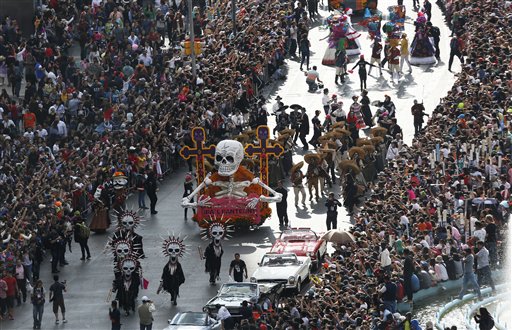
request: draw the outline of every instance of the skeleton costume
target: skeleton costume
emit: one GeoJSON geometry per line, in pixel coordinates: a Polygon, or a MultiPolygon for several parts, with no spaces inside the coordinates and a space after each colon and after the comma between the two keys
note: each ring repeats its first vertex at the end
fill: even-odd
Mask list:
{"type": "Polygon", "coordinates": [[[138,234],[134,231],[136,227],[140,224],[141,219],[135,212],[126,210],[118,214],[118,230],[113,235],[116,236],[129,237],[133,245],[133,252],[140,258],[145,258],[143,247],[142,236],[138,234]]]}
{"type": "Polygon", "coordinates": [[[215,285],[216,281],[220,279],[221,259],[224,252],[220,241],[226,237],[228,229],[226,225],[229,221],[229,220],[224,223],[216,222],[212,222],[207,229],[205,229],[203,233],[203,237],[210,238],[212,239],[211,243],[207,246],[204,252],[205,264],[205,272],[210,273],[209,281],[211,285],[215,285]]]}
{"type": "Polygon", "coordinates": [[[106,231],[110,226],[111,222],[109,214],[110,206],[110,197],[113,189],[110,183],[105,182],[104,184],[98,186],[95,192],[94,196],[94,200],[93,207],[94,211],[92,219],[90,225],[90,230],[97,233],[102,233],[106,231]]]}
{"type": "Polygon", "coordinates": [[[130,310],[135,311],[135,301],[138,295],[141,275],[141,268],[136,254],[130,254],[123,257],[123,258],[116,262],[116,267],[114,272],[115,278],[113,282],[113,287],[112,291],[116,293],[116,298],[119,302],[119,308],[125,309],[126,316],[129,316],[130,310]]]}
{"type": "Polygon", "coordinates": [[[183,256],[186,248],[183,242],[185,240],[173,235],[164,240],[163,247],[163,252],[165,256],[169,257],[168,263],[164,266],[161,278],[160,286],[156,294],[163,290],[171,294],[172,305],[177,305],[177,298],[179,295],[179,286],[185,282],[185,277],[180,263],[178,258],[183,256]]]}
{"type": "Polygon", "coordinates": [[[112,207],[117,213],[124,211],[126,207],[126,202],[125,204],[127,194],[126,187],[128,183],[128,178],[121,172],[115,172],[113,176],[113,186],[115,194],[114,200],[112,206],[112,207]]]}

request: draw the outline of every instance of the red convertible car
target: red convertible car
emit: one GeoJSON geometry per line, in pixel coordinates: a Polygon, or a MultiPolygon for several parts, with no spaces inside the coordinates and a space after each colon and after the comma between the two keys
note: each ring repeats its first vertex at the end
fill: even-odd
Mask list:
{"type": "Polygon", "coordinates": [[[320,266],[323,258],[326,253],[327,246],[325,241],[321,239],[319,235],[309,228],[291,228],[283,231],[272,247],[270,253],[282,254],[283,253],[294,253],[298,256],[310,256],[313,265],[318,269],[320,266]]]}

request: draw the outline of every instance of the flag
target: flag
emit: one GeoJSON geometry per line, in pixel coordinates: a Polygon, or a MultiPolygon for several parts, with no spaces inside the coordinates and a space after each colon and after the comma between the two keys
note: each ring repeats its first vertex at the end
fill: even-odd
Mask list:
{"type": "Polygon", "coordinates": [[[143,277],[141,279],[141,284],[142,288],[146,290],[147,288],[148,290],[149,285],[149,281],[143,277]]]}

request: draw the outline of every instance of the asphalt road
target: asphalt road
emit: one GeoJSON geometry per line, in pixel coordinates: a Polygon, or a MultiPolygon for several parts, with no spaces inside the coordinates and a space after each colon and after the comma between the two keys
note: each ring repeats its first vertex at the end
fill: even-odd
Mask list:
{"type": "MultiPolygon", "coordinates": [[[[147,295],[156,302],[157,310],[154,314],[154,329],[163,329],[167,324],[167,320],[180,311],[198,311],[216,292],[219,286],[213,287],[208,284],[208,275],[204,273],[204,265],[198,255],[198,246],[205,247],[207,243],[200,238],[198,226],[191,220],[186,221],[179,203],[182,197],[184,173],[176,173],[164,181],[159,190],[158,216],[150,216],[148,211],[143,226],[136,231],[144,237],[144,246],[147,258],[142,261],[144,275],[150,282],[148,290],[141,290],[139,296],[147,295]],[[169,233],[186,235],[189,252],[181,261],[187,281],[181,288],[181,296],[176,307],[170,305],[170,296],[156,293],[162,269],[166,261],[161,252],[162,238],[169,233]]],[[[46,304],[42,329],[109,329],[108,309],[109,304],[106,300],[113,278],[113,264],[110,256],[102,253],[109,233],[102,235],[93,235],[89,241],[93,257],[90,261],[81,262],[78,244],[73,243],[73,253],[66,253],[70,264],[61,270],[60,277],[68,282],[68,291],[65,295],[68,324],[55,325],[50,303],[46,304]]],[[[410,143],[414,131],[410,109],[414,99],[423,100],[430,113],[454,83],[454,76],[447,69],[445,63],[436,66],[426,67],[413,67],[412,74],[406,75],[398,85],[391,84],[389,75],[384,72],[384,79],[369,76],[368,83],[369,96],[371,100],[383,100],[385,94],[390,95],[397,106],[397,118],[404,131],[405,141],[410,143]]],[[[250,276],[261,257],[272,245],[279,230],[275,216],[257,230],[236,232],[233,238],[223,243],[225,252],[221,278],[225,282],[228,278],[228,266],[235,252],[240,253],[247,264],[250,276]]],[[[299,62],[287,61],[288,78],[284,83],[274,84],[270,94],[269,108],[274,103],[273,99],[278,93],[286,104],[298,103],[307,107],[308,115],[312,118],[316,109],[322,109],[321,94],[308,94],[303,73],[299,71],[299,62]]],[[[347,110],[352,95],[359,94],[359,82],[356,72],[344,86],[336,87],[334,83],[334,68],[322,66],[321,61],[327,42],[318,40],[326,36],[326,30],[318,26],[311,31],[312,52],[311,65],[319,66],[320,76],[332,93],[341,93],[347,110]]],[[[292,227],[310,227],[319,232],[325,231],[325,212],[322,199],[319,203],[308,202],[306,208],[294,209],[292,190],[288,197],[288,212],[292,227]]],[[[15,321],[0,321],[0,329],[32,329],[32,306],[27,303],[15,309],[15,321]]],[[[449,31],[437,6],[433,4],[433,24],[441,28],[441,56],[444,62],[448,61],[449,31]]],[[[123,329],[138,329],[138,316],[122,317],[123,329]]],[[[411,43],[414,33],[411,17],[416,17],[416,13],[408,8],[406,29],[411,43]]],[[[45,288],[52,283],[49,264],[46,260],[41,272],[45,288]]],[[[365,31],[360,39],[365,57],[370,58],[370,42],[365,31]]],[[[339,219],[339,227],[349,227],[349,219],[342,210],[339,219]]],[[[387,12],[386,8],[395,2],[384,0],[379,3],[380,11],[387,12]]],[[[456,72],[461,69],[457,61],[452,68],[456,72]]],[[[303,157],[301,153],[293,157],[298,161],[303,157]]],[[[133,198],[129,200],[135,208],[137,202],[133,198]]],[[[407,7],[413,5],[407,0],[407,7]]]]}

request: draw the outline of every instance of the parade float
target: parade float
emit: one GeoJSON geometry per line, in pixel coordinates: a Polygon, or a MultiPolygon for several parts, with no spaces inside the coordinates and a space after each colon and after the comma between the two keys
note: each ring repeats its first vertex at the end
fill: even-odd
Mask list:
{"type": "Polygon", "coordinates": [[[181,205],[187,208],[193,208],[197,211],[193,218],[201,228],[207,228],[212,221],[222,223],[228,221],[235,227],[256,227],[262,225],[266,219],[270,217],[271,213],[268,203],[281,201],[281,195],[268,186],[269,168],[269,156],[279,157],[285,151],[280,144],[270,144],[270,129],[266,126],[259,126],[256,131],[257,144],[249,143],[244,144],[235,140],[224,140],[215,145],[205,146],[206,136],[203,128],[197,127],[192,130],[192,140],[195,147],[185,146],[180,150],[180,154],[185,160],[195,156],[196,162],[196,174],[198,186],[191,194],[183,198],[181,205]],[[253,173],[242,164],[244,158],[259,158],[259,173],[253,173]],[[206,157],[213,158],[215,169],[206,174],[205,167],[206,157]],[[197,197],[197,201],[193,200],[197,197]]]}

